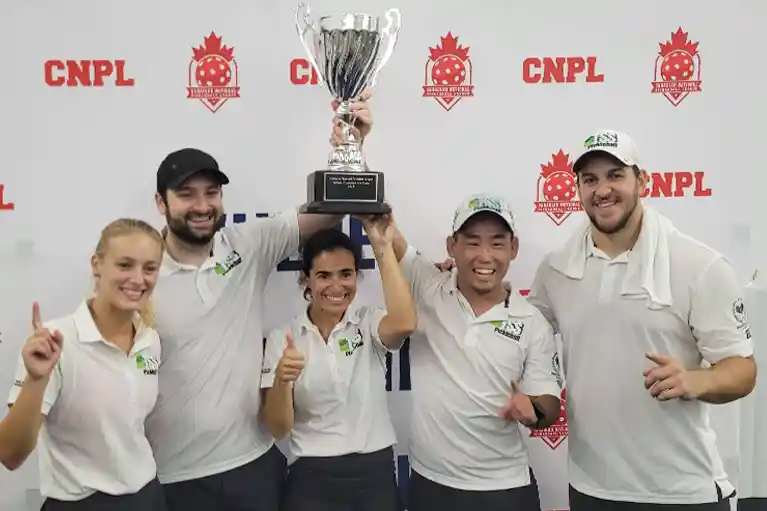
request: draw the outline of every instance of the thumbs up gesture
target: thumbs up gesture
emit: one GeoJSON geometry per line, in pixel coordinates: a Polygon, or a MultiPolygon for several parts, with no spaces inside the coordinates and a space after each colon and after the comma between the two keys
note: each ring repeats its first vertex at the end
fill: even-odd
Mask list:
{"type": "Polygon", "coordinates": [[[288,384],[296,381],[299,377],[305,365],[305,358],[301,352],[296,348],[294,337],[289,330],[286,335],[286,347],[276,369],[276,380],[281,384],[288,384]]]}
{"type": "Polygon", "coordinates": [[[22,350],[22,356],[29,378],[33,380],[41,380],[48,377],[53,370],[61,355],[63,343],[63,336],[58,330],[51,333],[48,329],[43,328],[40,313],[39,305],[36,301],[33,305],[32,316],[32,321],[33,333],[27,340],[22,350]]]}
{"type": "Polygon", "coordinates": [[[511,382],[512,392],[506,405],[501,409],[500,416],[508,420],[518,421],[524,425],[529,427],[537,422],[537,416],[530,397],[520,391],[516,382],[511,382]]]}

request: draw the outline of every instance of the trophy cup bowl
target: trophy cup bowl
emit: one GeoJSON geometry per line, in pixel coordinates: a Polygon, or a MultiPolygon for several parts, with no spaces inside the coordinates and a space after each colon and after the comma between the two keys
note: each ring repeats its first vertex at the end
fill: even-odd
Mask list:
{"type": "Polygon", "coordinates": [[[350,112],[350,103],[366,90],[374,87],[378,74],[392,55],[401,23],[400,11],[394,7],[385,12],[387,23],[383,26],[381,19],[367,14],[338,14],[322,16],[316,21],[309,20],[310,8],[301,2],[296,9],[296,29],[309,61],[317,73],[319,83],[324,84],[339,104],[335,112],[343,130],[342,142],[330,152],[326,169],[313,171],[307,178],[307,202],[301,208],[301,212],[336,214],[381,214],[391,212],[384,200],[384,173],[369,170],[359,141],[355,140],[351,130],[354,120],[350,112]]]}

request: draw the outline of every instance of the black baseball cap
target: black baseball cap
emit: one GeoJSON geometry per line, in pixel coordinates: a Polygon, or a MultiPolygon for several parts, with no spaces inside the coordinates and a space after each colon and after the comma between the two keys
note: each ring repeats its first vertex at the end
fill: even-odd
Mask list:
{"type": "Polygon", "coordinates": [[[169,189],[176,189],[190,177],[199,172],[208,172],[222,185],[229,184],[229,179],[219,168],[217,161],[209,154],[198,149],[190,148],[184,148],[171,153],[162,161],[157,172],[157,191],[162,194],[169,189]]]}

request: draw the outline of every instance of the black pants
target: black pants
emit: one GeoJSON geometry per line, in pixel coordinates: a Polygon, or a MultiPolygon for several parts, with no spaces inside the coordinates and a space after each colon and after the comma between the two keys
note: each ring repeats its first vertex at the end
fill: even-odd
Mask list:
{"type": "Polygon", "coordinates": [[[397,511],[401,510],[395,475],[393,449],[388,448],[372,453],[320,458],[312,457],[300,458],[289,468],[285,497],[281,511],[397,511]]]}
{"type": "Polygon", "coordinates": [[[278,511],[280,496],[284,485],[286,461],[279,449],[275,446],[259,458],[241,467],[222,473],[198,479],[163,485],[167,499],[168,511],[278,511]]]}
{"type": "Polygon", "coordinates": [[[486,491],[473,491],[456,489],[441,485],[426,478],[411,470],[409,486],[408,511],[541,511],[541,506],[536,482],[531,470],[531,485],[506,490],[486,491]]]}
{"type": "Polygon", "coordinates": [[[48,498],[44,501],[41,511],[167,511],[163,490],[158,481],[154,480],[134,494],[115,496],[98,492],[80,501],[64,501],[48,498]]]}
{"type": "Polygon", "coordinates": [[[767,511],[767,498],[750,498],[748,499],[739,499],[737,503],[737,507],[738,511],[767,511]]]}
{"type": "Polygon", "coordinates": [[[699,504],[659,504],[641,503],[608,501],[589,496],[579,492],[570,486],[569,491],[570,511],[730,511],[730,506],[729,497],[723,496],[721,491],[717,484],[717,488],[718,502],[699,504]]]}

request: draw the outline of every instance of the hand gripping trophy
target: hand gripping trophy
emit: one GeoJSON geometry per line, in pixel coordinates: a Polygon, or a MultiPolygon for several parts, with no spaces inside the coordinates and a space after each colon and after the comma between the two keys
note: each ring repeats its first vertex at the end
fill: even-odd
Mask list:
{"type": "Polygon", "coordinates": [[[302,2],[296,9],[296,25],[299,37],[311,64],[316,71],[320,82],[325,84],[334,98],[340,102],[335,114],[340,120],[344,135],[342,143],[331,152],[326,169],[314,171],[307,177],[308,191],[307,203],[302,206],[301,211],[307,213],[348,214],[379,214],[391,212],[384,200],[384,176],[382,172],[375,172],[368,169],[359,141],[355,140],[351,132],[352,117],[349,110],[350,101],[359,97],[364,90],[374,87],[378,75],[393,53],[401,23],[401,17],[398,9],[392,8],[385,12],[386,26],[382,27],[381,19],[365,14],[339,14],[322,16],[316,21],[309,20],[310,8],[302,2]]]}

